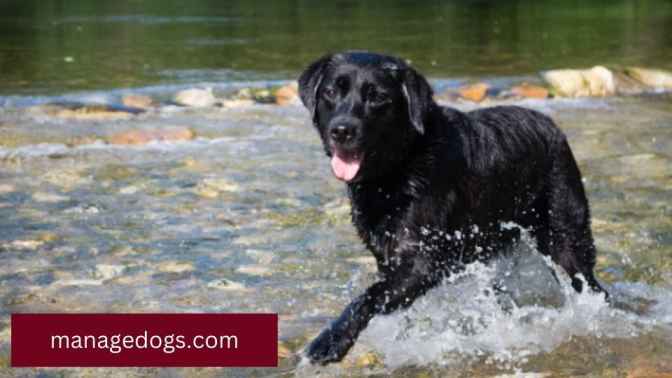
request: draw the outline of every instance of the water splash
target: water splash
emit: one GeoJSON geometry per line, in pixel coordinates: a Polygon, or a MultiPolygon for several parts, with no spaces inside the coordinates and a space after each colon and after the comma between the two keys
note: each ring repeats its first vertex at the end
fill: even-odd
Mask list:
{"type": "Polygon", "coordinates": [[[462,363],[466,360],[482,361],[509,369],[526,363],[529,357],[552,350],[575,337],[586,336],[598,338],[632,338],[656,326],[672,328],[672,318],[668,315],[672,309],[672,294],[641,284],[619,284],[608,288],[616,304],[612,306],[607,303],[602,295],[589,292],[575,293],[566,274],[546,257],[538,253],[528,238],[524,238],[512,254],[487,265],[478,263],[470,265],[464,272],[451,278],[419,299],[409,309],[373,319],[359,340],[373,348],[383,359],[386,366],[393,369],[413,365],[429,365],[448,366],[462,363]],[[631,308],[633,301],[656,303],[641,314],[619,308],[631,308]]]}

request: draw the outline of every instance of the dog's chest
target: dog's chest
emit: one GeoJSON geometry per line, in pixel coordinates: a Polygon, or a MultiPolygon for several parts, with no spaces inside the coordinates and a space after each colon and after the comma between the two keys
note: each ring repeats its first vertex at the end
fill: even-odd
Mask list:
{"type": "Polygon", "coordinates": [[[369,249],[379,261],[384,260],[394,250],[398,240],[398,234],[400,226],[400,221],[404,218],[404,214],[408,207],[410,200],[404,195],[399,192],[381,186],[366,188],[360,187],[350,191],[349,195],[352,203],[352,221],[359,235],[369,249]]]}

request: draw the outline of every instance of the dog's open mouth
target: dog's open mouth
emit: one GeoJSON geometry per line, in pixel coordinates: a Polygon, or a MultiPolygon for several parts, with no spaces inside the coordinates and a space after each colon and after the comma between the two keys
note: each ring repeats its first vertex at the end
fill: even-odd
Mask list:
{"type": "Polygon", "coordinates": [[[333,174],[340,180],[348,182],[352,180],[357,174],[360,168],[362,160],[362,154],[355,152],[345,152],[337,149],[333,151],[333,155],[331,161],[331,166],[333,174]]]}

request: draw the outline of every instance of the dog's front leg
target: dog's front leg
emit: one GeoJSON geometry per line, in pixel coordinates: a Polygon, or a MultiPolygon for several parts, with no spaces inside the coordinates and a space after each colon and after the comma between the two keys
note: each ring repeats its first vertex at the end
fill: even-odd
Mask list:
{"type": "Polygon", "coordinates": [[[338,318],[314,340],[310,344],[307,350],[307,355],[311,362],[321,364],[339,361],[344,357],[355,342],[359,334],[376,314],[386,314],[401,308],[410,306],[416,299],[438,283],[441,278],[430,266],[429,261],[422,257],[415,256],[396,267],[380,281],[374,284],[349,304],[338,318]]]}

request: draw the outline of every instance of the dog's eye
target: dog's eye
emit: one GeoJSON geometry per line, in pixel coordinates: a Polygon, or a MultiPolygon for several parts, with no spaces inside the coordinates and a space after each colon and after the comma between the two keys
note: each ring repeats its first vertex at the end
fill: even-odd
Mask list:
{"type": "Polygon", "coordinates": [[[328,87],[324,89],[323,93],[325,97],[329,99],[333,99],[336,95],[336,92],[334,88],[328,87]]]}

